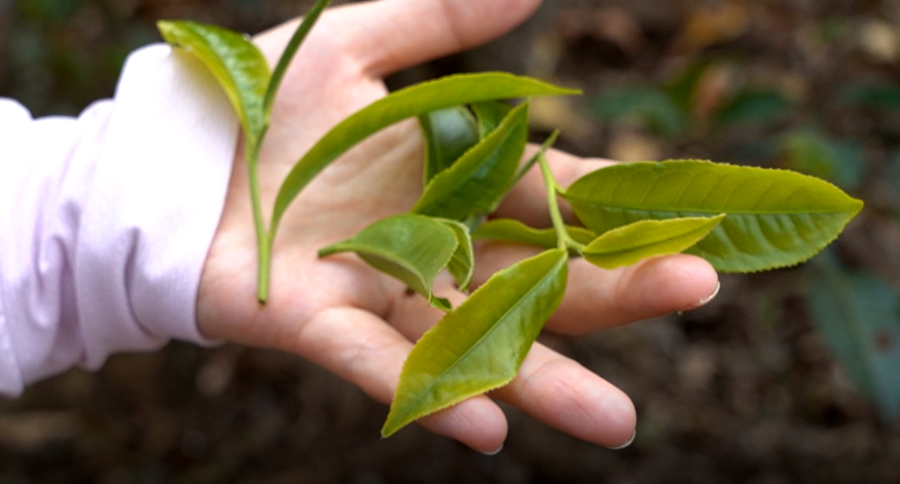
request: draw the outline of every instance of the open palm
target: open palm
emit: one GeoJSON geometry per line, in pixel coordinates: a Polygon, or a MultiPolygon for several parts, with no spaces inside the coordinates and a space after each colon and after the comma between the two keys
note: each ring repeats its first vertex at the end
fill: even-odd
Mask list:
{"type": "MultiPolygon", "coordinates": [[[[408,293],[402,283],[376,272],[350,254],[317,259],[317,249],[353,235],[380,218],[409,210],[421,192],[422,140],[417,124],[410,120],[391,127],[351,150],[313,181],[286,212],[273,246],[270,300],[264,307],[256,301],[256,246],[243,153],[238,152],[221,221],[205,266],[198,300],[198,319],[202,332],[213,338],[294,352],[317,363],[359,386],[375,399],[388,403],[394,393],[402,365],[415,340],[444,314],[428,305],[422,297],[408,293]]],[[[338,121],[386,94],[382,77],[410,65],[473,46],[508,31],[537,8],[538,0],[383,0],[328,10],[316,26],[287,73],[272,114],[272,124],[261,153],[259,171],[264,213],[270,213],[276,191],[295,161],[338,121]]],[[[689,255],[651,259],[633,267],[604,272],[581,261],[571,262],[569,291],[547,328],[569,334],[580,334],[701,305],[717,288],[715,271],[703,261],[689,255]]],[[[577,363],[536,343],[515,380],[490,395],[516,405],[544,422],[585,440],[612,447],[626,443],[634,435],[635,411],[627,396],[577,363]]],[[[477,450],[490,453],[501,447],[508,428],[502,412],[487,396],[474,398],[419,421],[430,430],[459,440],[477,450]]],[[[519,218],[533,225],[548,225],[543,189],[537,173],[531,173],[509,194],[497,215],[519,218]]],[[[497,244],[477,245],[476,286],[493,272],[535,252],[531,248],[497,244]]],[[[549,154],[557,177],[564,184],[602,165],[601,161],[584,161],[557,151],[549,154]]],[[[273,63],[297,24],[290,22],[254,39],[273,63]]],[[[449,276],[438,279],[435,292],[457,304],[466,297],[456,291],[449,276]]]]}

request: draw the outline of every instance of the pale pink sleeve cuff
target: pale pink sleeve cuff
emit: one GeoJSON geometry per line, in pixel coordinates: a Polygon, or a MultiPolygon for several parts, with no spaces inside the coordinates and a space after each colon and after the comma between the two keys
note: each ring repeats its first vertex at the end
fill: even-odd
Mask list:
{"type": "Polygon", "coordinates": [[[98,368],[112,352],[159,348],[172,338],[210,344],[198,331],[195,316],[197,291],[202,268],[222,211],[238,135],[238,124],[224,93],[202,65],[191,56],[156,44],[133,53],[126,64],[114,100],[94,104],[78,118],[48,118],[33,120],[24,108],[12,101],[0,100],[0,244],[0,393],[16,395],[26,384],[74,366],[98,368]]]}

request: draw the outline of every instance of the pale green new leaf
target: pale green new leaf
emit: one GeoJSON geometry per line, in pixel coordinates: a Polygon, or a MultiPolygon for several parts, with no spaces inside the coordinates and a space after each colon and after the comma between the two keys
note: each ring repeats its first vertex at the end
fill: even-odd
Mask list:
{"type": "Polygon", "coordinates": [[[420,124],[422,128],[426,146],[424,170],[424,179],[425,185],[436,175],[449,167],[461,156],[479,141],[478,128],[474,117],[469,110],[461,106],[456,106],[430,112],[419,117],[420,124]]]}
{"type": "Polygon", "coordinates": [[[382,435],[386,437],[417,419],[472,397],[504,385],[514,378],[521,364],[546,321],[560,304],[565,291],[568,255],[560,249],[554,249],[518,263],[495,274],[456,309],[448,314],[419,340],[405,362],[387,420],[382,429],[382,435]]]}
{"type": "MultiPolygon", "coordinates": [[[[526,225],[520,221],[515,219],[500,218],[487,221],[479,226],[472,234],[473,240],[494,240],[550,248],[558,247],[558,237],[554,228],[537,229],[526,225]]],[[[565,226],[569,236],[578,243],[588,244],[598,236],[589,230],[574,226],[565,226]]]]}
{"type": "Polygon", "coordinates": [[[607,269],[630,265],[646,258],[654,256],[680,253],[693,246],[705,237],[724,219],[725,215],[721,214],[715,217],[707,218],[690,217],[661,220],[644,220],[636,222],[607,231],[587,245],[582,252],[583,257],[594,265],[607,269]]]}
{"type": "Polygon", "coordinates": [[[598,234],[639,220],[687,217],[709,217],[724,213],[726,217],[708,236],[687,251],[705,258],[723,272],[750,272],[794,265],[809,259],[833,240],[862,208],[862,202],[849,196],[833,185],[819,179],[789,171],[727,165],[694,160],[616,164],[596,171],[576,181],[563,194],[583,224],[598,234]]]}
{"type": "Polygon", "coordinates": [[[460,291],[464,292],[468,292],[471,281],[474,271],[474,253],[471,235],[467,226],[457,221],[440,218],[439,221],[445,224],[454,231],[458,244],[456,249],[447,266],[448,271],[454,278],[460,291]]]}
{"type": "Polygon", "coordinates": [[[253,147],[257,145],[267,123],[264,110],[264,102],[271,75],[268,63],[257,47],[246,37],[236,32],[216,26],[187,21],[159,21],[158,26],[159,31],[168,43],[192,53],[202,61],[222,86],[240,120],[249,144],[253,147]]]}
{"type": "Polygon", "coordinates": [[[426,186],[421,196],[412,209],[412,212],[458,220],[462,220],[474,214],[489,212],[505,194],[511,185],[527,142],[528,126],[528,102],[512,109],[496,129],[456,161],[452,166],[438,174],[426,186]]]}
{"type": "Polygon", "coordinates": [[[428,217],[408,214],[403,214],[390,217],[377,221],[353,237],[320,250],[319,257],[350,251],[354,252],[373,267],[401,280],[411,289],[426,297],[433,306],[446,310],[450,309],[449,301],[433,296],[432,285],[435,277],[449,263],[457,248],[457,237],[453,230],[446,224],[428,217]]]}
{"type": "Polygon", "coordinates": [[[345,119],[326,134],[298,161],[289,173],[277,194],[271,220],[270,234],[274,236],[284,211],[305,186],[323,169],[358,142],[390,125],[407,118],[421,115],[438,109],[490,100],[547,95],[576,95],[578,91],[562,88],[533,79],[502,73],[481,73],[449,76],[415,85],[396,91],[364,108],[345,119]]]}

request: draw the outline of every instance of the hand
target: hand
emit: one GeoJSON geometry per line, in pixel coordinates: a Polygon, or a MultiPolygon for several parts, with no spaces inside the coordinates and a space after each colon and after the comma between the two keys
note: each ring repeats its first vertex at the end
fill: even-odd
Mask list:
{"type": "MultiPolygon", "coordinates": [[[[241,150],[237,153],[224,211],[203,272],[198,299],[199,328],[210,337],[258,347],[275,348],[299,354],[359,386],[377,401],[390,402],[404,361],[416,339],[443,316],[417,295],[409,295],[401,283],[377,272],[349,254],[317,259],[317,249],[351,236],[379,218],[409,210],[421,191],[422,140],[416,121],[408,121],[389,128],[356,147],[317,177],[288,209],[274,243],[270,300],[264,307],[256,302],[256,251],[246,171],[241,150]]],[[[323,15],[287,73],[272,114],[272,125],[261,153],[259,172],[265,214],[270,213],[276,190],[295,161],[334,124],[386,93],[382,77],[408,66],[483,43],[520,23],[538,6],[539,0],[385,0],[332,9],[323,15]]],[[[681,255],[648,260],[628,268],[605,272],[578,259],[571,263],[568,294],[546,329],[569,334],[580,334],[699,306],[717,290],[717,275],[703,259],[681,255]]],[[[576,362],[536,343],[513,383],[489,395],[519,407],[545,423],[588,441],[615,448],[633,437],[636,416],[629,397],[576,362]]],[[[456,439],[486,454],[500,449],[508,428],[503,412],[489,397],[481,395],[419,421],[430,430],[456,439]]],[[[497,216],[515,217],[537,226],[550,225],[539,171],[533,170],[500,206],[497,216]]],[[[491,243],[478,246],[475,284],[484,282],[491,273],[537,251],[531,248],[491,243]]],[[[557,151],[549,154],[556,175],[563,186],[605,162],[581,160],[557,151]]],[[[273,64],[297,24],[290,22],[255,39],[273,64]]],[[[437,281],[436,292],[458,304],[466,297],[454,290],[450,277],[437,281]]]]}

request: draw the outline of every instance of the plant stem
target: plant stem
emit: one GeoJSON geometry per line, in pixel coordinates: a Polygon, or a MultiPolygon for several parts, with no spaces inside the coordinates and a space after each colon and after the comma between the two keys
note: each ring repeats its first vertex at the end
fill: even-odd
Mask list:
{"type": "Polygon", "coordinates": [[[533,166],[544,153],[554,145],[561,131],[557,129],[553,131],[547,139],[542,144],[537,153],[534,154],[518,171],[511,186],[517,184],[521,179],[533,166]]]}
{"type": "Polygon", "coordinates": [[[569,235],[560,211],[557,199],[557,195],[561,188],[554,178],[548,161],[542,150],[537,156],[546,187],[548,208],[552,222],[558,238],[558,248],[565,250],[573,249],[579,252],[585,247],[576,241],[569,235]]]}
{"type": "Polygon", "coordinates": [[[253,217],[254,221],[258,256],[257,295],[259,303],[265,304],[268,298],[270,258],[270,241],[263,214],[261,202],[257,169],[260,147],[261,143],[257,140],[248,140],[247,164],[253,217]]]}

